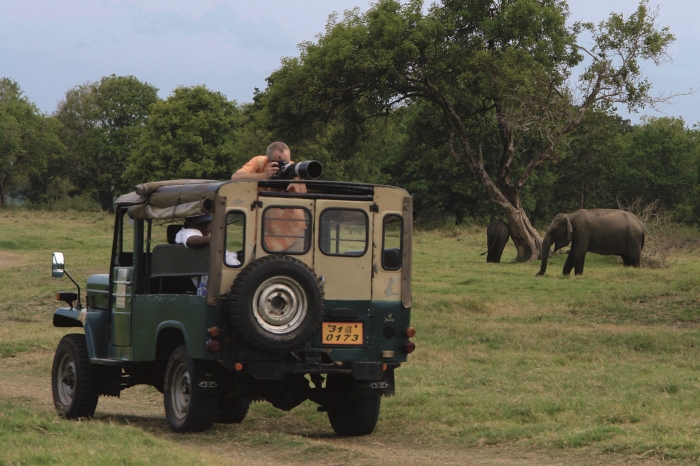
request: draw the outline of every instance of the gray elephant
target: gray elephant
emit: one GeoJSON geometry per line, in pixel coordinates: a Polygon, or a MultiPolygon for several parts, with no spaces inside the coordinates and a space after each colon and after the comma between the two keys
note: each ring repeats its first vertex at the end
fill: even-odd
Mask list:
{"type": "Polygon", "coordinates": [[[487,254],[487,263],[500,263],[501,256],[510,236],[510,229],[508,224],[502,220],[496,219],[489,223],[487,230],[487,245],[488,249],[487,254]]]}
{"type": "Polygon", "coordinates": [[[581,209],[573,213],[567,214],[558,214],[552,221],[545,234],[542,245],[541,268],[537,275],[543,275],[546,271],[550,245],[554,243],[554,252],[572,243],[563,270],[563,275],[569,275],[573,267],[576,275],[582,275],[584,267],[585,255],[589,252],[605,255],[620,255],[625,266],[639,267],[645,237],[643,224],[635,215],[622,210],[608,209],[595,209],[591,210],[581,209]]]}

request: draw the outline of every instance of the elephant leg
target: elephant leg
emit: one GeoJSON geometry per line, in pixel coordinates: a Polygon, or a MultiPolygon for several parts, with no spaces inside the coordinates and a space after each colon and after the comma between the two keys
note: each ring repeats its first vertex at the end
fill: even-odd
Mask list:
{"type": "Polygon", "coordinates": [[[566,275],[570,275],[571,270],[574,268],[574,264],[575,262],[574,260],[572,251],[570,251],[568,255],[565,263],[563,269],[563,274],[566,275]]]}
{"type": "Polygon", "coordinates": [[[496,245],[495,250],[496,248],[495,253],[494,262],[499,263],[500,263],[501,257],[505,247],[507,241],[507,237],[505,241],[498,242],[500,243],[496,245]]]}
{"type": "Polygon", "coordinates": [[[583,273],[584,266],[585,262],[585,255],[582,256],[580,260],[575,261],[575,265],[574,269],[575,271],[575,275],[582,275],[583,273]]]}
{"type": "Polygon", "coordinates": [[[636,252],[631,256],[630,257],[630,265],[634,267],[640,267],[641,261],[641,251],[637,252],[636,252]]]}
{"type": "Polygon", "coordinates": [[[632,260],[629,256],[625,254],[621,254],[620,257],[621,257],[623,261],[623,265],[627,267],[633,265],[633,261],[632,260]]]}

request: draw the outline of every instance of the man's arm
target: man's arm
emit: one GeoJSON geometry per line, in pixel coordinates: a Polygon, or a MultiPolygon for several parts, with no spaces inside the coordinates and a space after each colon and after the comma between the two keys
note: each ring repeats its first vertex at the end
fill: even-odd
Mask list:
{"type": "Polygon", "coordinates": [[[255,181],[271,179],[279,170],[278,163],[276,162],[269,162],[263,171],[258,171],[254,165],[254,161],[251,161],[235,172],[231,177],[232,180],[242,180],[255,181]]]}
{"type": "Polygon", "coordinates": [[[189,248],[196,248],[204,246],[210,244],[211,236],[190,236],[186,241],[186,246],[189,248]]]}
{"type": "MultiPolygon", "coordinates": [[[[302,183],[290,183],[287,188],[288,193],[289,192],[296,193],[305,193],[307,192],[306,185],[302,183]]],[[[296,180],[301,180],[301,178],[297,177],[293,178],[296,180]]]]}

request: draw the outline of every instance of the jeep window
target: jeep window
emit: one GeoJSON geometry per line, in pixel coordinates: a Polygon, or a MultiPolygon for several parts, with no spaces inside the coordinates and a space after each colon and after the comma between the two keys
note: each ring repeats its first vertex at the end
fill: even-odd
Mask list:
{"type": "Polygon", "coordinates": [[[226,230],[225,235],[226,253],[224,256],[224,262],[227,267],[239,267],[244,263],[245,225],[245,214],[241,212],[231,211],[226,214],[226,230]]]}
{"type": "Polygon", "coordinates": [[[274,253],[303,254],[309,251],[310,245],[310,213],[306,208],[284,207],[273,207],[267,208],[264,212],[262,221],[263,237],[263,249],[268,253],[274,253]]]}
{"type": "Polygon", "coordinates": [[[322,212],[320,217],[321,229],[321,233],[319,239],[319,246],[323,254],[330,255],[362,256],[366,253],[368,241],[368,218],[366,213],[361,210],[339,209],[327,209],[322,212]]]}
{"type": "Polygon", "coordinates": [[[134,220],[127,215],[127,209],[120,209],[121,221],[117,224],[119,225],[118,232],[119,237],[116,245],[117,249],[117,255],[115,265],[116,266],[126,267],[134,265],[133,264],[134,220]]]}
{"type": "Polygon", "coordinates": [[[403,220],[401,216],[392,214],[384,216],[383,225],[382,260],[382,267],[387,270],[397,270],[401,268],[402,262],[402,238],[403,220]]]}

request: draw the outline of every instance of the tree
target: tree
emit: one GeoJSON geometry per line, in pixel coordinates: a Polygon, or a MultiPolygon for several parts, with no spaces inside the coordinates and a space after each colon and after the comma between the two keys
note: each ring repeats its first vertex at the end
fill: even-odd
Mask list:
{"type": "Polygon", "coordinates": [[[124,178],[132,183],[140,183],[153,180],[189,178],[196,179],[229,179],[231,175],[239,166],[234,159],[236,134],[245,119],[235,102],[228,101],[223,94],[209,90],[204,86],[178,87],[169,98],[154,105],[142,138],[140,148],[131,157],[124,178]]]}
{"type": "Polygon", "coordinates": [[[30,182],[37,179],[46,173],[47,164],[51,158],[63,150],[63,146],[57,138],[55,122],[40,113],[36,106],[25,97],[19,85],[14,81],[8,78],[1,78],[0,83],[0,205],[5,204],[7,195],[13,192],[17,193],[27,189],[30,182]]]}
{"type": "Polygon", "coordinates": [[[608,109],[594,109],[586,114],[580,125],[571,133],[566,147],[562,148],[559,159],[544,164],[538,171],[536,183],[530,183],[537,201],[535,210],[531,211],[530,217],[547,223],[558,213],[569,212],[582,208],[616,208],[619,192],[618,188],[621,166],[625,157],[623,137],[632,130],[631,122],[611,113],[608,109]]]}
{"type": "Polygon", "coordinates": [[[94,191],[103,210],[112,212],[113,197],[126,191],[130,188],[122,179],[128,159],[137,146],[140,136],[149,114],[150,106],[158,101],[157,88],[132,76],[111,76],[103,77],[99,82],[80,85],[67,91],[65,99],[60,103],[56,115],[63,125],[62,137],[72,155],[71,177],[78,190],[84,192],[94,191]]]}
{"type": "Polygon", "coordinates": [[[616,184],[617,188],[616,196],[622,202],[629,204],[639,199],[643,206],[657,201],[664,210],[673,210],[680,206],[688,204],[690,195],[697,183],[697,173],[699,149],[696,131],[686,129],[683,119],[678,118],[648,118],[625,135],[622,164],[616,184]]]}
{"type": "Polygon", "coordinates": [[[286,59],[282,67],[268,78],[268,107],[272,116],[285,122],[288,132],[314,128],[318,123],[332,121],[350,107],[361,105],[366,115],[384,116],[395,108],[425,100],[441,110],[443,131],[448,137],[448,154],[455,162],[469,169],[507,218],[520,260],[535,260],[540,253],[541,239],[531,224],[519,197],[532,173],[545,162],[558,159],[567,136],[579,125],[590,108],[607,103],[625,103],[631,111],[666,98],[650,96],[650,85],[641,72],[640,60],[662,63],[673,36],[665,29],[656,29],[656,16],[644,0],[628,19],[616,13],[596,27],[588,23],[567,27],[568,8],[563,0],[444,0],[423,15],[421,0],[415,0],[403,5],[395,0],[381,0],[363,15],[356,11],[347,12],[342,22],[333,17],[316,43],[303,43],[299,57],[286,59]],[[589,51],[575,42],[583,30],[590,32],[594,43],[589,51]],[[575,87],[570,77],[585,56],[590,60],[575,87]],[[497,154],[485,154],[484,150],[495,133],[500,145],[497,154]],[[485,158],[496,155],[496,169],[488,172],[485,158]]]}

